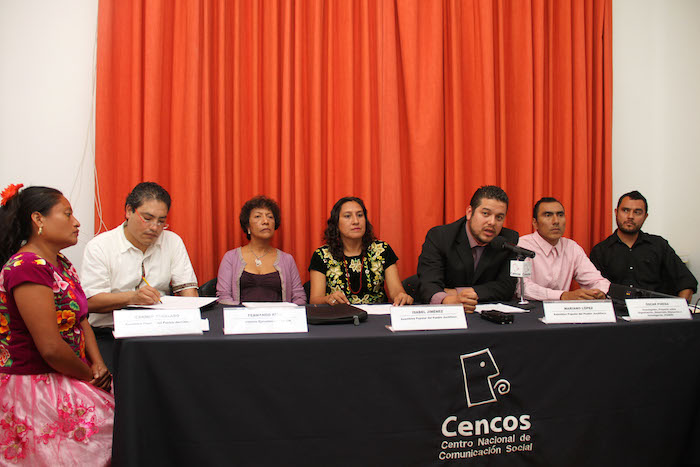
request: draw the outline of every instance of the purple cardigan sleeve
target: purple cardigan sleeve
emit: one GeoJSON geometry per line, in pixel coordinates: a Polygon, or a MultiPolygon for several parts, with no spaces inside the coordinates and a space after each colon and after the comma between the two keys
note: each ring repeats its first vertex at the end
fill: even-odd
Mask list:
{"type": "Polygon", "coordinates": [[[301,281],[296,264],[292,256],[289,255],[290,260],[290,264],[289,268],[290,272],[289,276],[290,280],[290,289],[292,293],[291,301],[298,305],[303,305],[307,303],[306,294],[301,281]]]}
{"type": "Polygon", "coordinates": [[[284,301],[294,303],[298,305],[306,304],[306,294],[303,287],[294,258],[289,254],[279,250],[280,254],[279,264],[279,268],[284,284],[284,289],[285,293],[283,299],[284,301]]]}
{"type": "Polygon", "coordinates": [[[232,288],[233,288],[234,265],[235,259],[235,250],[229,250],[224,256],[220,265],[217,277],[217,297],[220,299],[233,302],[234,301],[232,288]]]}

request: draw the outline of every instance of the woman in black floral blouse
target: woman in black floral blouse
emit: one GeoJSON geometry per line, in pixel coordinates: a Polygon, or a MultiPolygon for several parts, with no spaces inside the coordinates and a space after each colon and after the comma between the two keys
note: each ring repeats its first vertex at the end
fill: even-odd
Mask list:
{"type": "Polygon", "coordinates": [[[362,200],[355,197],[345,197],[336,202],[332,209],[325,233],[326,244],[315,251],[310,261],[310,303],[327,303],[333,305],[339,303],[359,304],[386,303],[385,285],[394,305],[412,304],[414,300],[404,291],[396,264],[399,259],[388,244],[375,238],[371,224],[367,218],[367,211],[362,200]]]}

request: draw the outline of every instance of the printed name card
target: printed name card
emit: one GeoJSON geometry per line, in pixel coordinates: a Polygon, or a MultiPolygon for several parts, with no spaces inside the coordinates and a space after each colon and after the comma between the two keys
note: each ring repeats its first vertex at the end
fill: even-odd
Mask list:
{"type": "Polygon", "coordinates": [[[678,298],[655,298],[627,299],[625,300],[629,315],[630,321],[647,320],[676,320],[683,319],[688,320],[692,319],[686,300],[680,297],[678,298]]]}
{"type": "Polygon", "coordinates": [[[560,301],[544,301],[543,305],[545,317],[542,321],[548,324],[600,323],[613,323],[617,321],[611,300],[576,300],[568,301],[562,300],[560,301]]]}
{"type": "Polygon", "coordinates": [[[224,334],[230,334],[286,333],[299,333],[308,332],[305,307],[292,307],[285,306],[279,307],[235,308],[224,308],[224,334]]]}
{"type": "Polygon", "coordinates": [[[114,338],[194,334],[202,334],[203,328],[200,309],[159,310],[147,309],[125,309],[113,311],[114,325],[114,338]]]}
{"type": "Polygon", "coordinates": [[[426,305],[421,305],[417,306],[404,306],[391,308],[391,331],[400,331],[433,330],[458,329],[467,329],[467,324],[464,309],[462,305],[438,305],[434,306],[426,305]]]}

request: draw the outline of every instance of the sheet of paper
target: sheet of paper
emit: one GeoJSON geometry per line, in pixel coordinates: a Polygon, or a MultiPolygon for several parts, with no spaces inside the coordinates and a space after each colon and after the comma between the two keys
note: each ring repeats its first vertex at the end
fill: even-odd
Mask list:
{"type": "Polygon", "coordinates": [[[505,313],[526,313],[530,311],[522,308],[511,306],[501,303],[491,303],[487,304],[478,304],[475,311],[478,312],[491,310],[504,312],[505,313]]]}
{"type": "Polygon", "coordinates": [[[139,309],[128,308],[130,309],[115,310],[113,314],[114,322],[114,338],[191,334],[202,334],[203,328],[200,309],[163,310],[139,309]]]}
{"type": "Polygon", "coordinates": [[[299,333],[308,332],[305,307],[296,306],[292,308],[287,307],[253,308],[224,308],[224,334],[249,334],[272,333],[299,333]]]}
{"type": "Polygon", "coordinates": [[[630,319],[633,321],[652,320],[676,320],[681,319],[688,320],[692,319],[686,299],[680,298],[651,298],[629,299],[625,300],[630,319]]]}
{"type": "Polygon", "coordinates": [[[541,322],[548,324],[565,324],[588,323],[613,323],[617,321],[611,300],[575,300],[569,301],[561,300],[559,301],[547,301],[543,302],[543,306],[545,315],[541,322]]]}
{"type": "Polygon", "coordinates": [[[269,308],[284,307],[288,307],[295,308],[299,306],[294,303],[288,302],[243,302],[242,305],[248,308],[269,308]]]}
{"type": "Polygon", "coordinates": [[[467,324],[465,314],[462,305],[412,305],[410,306],[392,307],[391,312],[391,331],[428,330],[467,329],[467,324]]]}
{"type": "Polygon", "coordinates": [[[359,308],[365,311],[370,315],[387,315],[391,313],[392,305],[390,304],[353,304],[354,307],[359,308]]]}
{"type": "Polygon", "coordinates": [[[139,308],[169,310],[186,309],[201,308],[217,300],[215,297],[192,297],[170,296],[161,296],[161,304],[149,305],[130,305],[130,307],[139,308]]]}

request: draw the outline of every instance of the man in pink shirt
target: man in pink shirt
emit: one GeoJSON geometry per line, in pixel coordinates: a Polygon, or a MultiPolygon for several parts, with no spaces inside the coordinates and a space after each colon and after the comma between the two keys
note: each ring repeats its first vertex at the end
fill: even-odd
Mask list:
{"type": "Polygon", "coordinates": [[[602,276],[586,255],[582,247],[573,240],[561,237],[565,230],[566,220],[563,206],[556,198],[544,197],[536,203],[533,210],[533,226],[536,231],[519,239],[518,246],[534,251],[537,255],[532,260],[532,276],[524,279],[525,298],[533,300],[556,300],[603,299],[609,290],[610,282],[602,276]],[[572,279],[576,280],[582,288],[573,291],[569,291],[572,279]]]}

